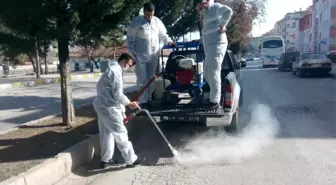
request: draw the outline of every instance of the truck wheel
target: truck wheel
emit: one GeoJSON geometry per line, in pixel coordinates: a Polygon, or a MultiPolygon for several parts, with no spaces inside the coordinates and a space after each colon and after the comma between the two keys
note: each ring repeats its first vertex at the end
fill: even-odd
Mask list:
{"type": "Polygon", "coordinates": [[[224,127],[225,131],[229,132],[230,133],[236,133],[238,132],[239,116],[239,110],[238,108],[233,116],[232,120],[229,126],[224,127]]]}

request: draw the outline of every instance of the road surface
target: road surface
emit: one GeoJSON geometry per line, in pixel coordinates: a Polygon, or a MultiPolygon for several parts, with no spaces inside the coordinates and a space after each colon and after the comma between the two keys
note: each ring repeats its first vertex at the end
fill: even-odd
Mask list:
{"type": "Polygon", "coordinates": [[[188,156],[182,160],[184,165],[176,165],[173,161],[171,152],[151,123],[143,120],[132,125],[129,134],[138,155],[143,155],[147,157],[146,165],[131,169],[118,168],[116,167],[100,171],[95,171],[89,168],[82,168],[62,181],[58,185],[86,184],[95,185],[105,185],[114,184],[122,185],[139,184],[196,185],[271,185],[334,185],[336,180],[336,77],[315,77],[299,78],[288,72],[280,72],[273,68],[262,69],[259,61],[247,62],[248,67],[242,70],[244,94],[244,106],[240,111],[240,124],[244,126],[243,133],[238,136],[231,136],[222,132],[207,130],[202,127],[192,123],[161,123],[160,126],[173,146],[179,148],[189,145],[191,154],[180,153],[188,156]],[[207,163],[199,165],[190,164],[207,163]]]}
{"type": "MultiPolygon", "coordinates": [[[[60,85],[58,84],[48,84],[34,87],[30,87],[7,89],[0,92],[0,132],[4,131],[21,124],[34,120],[47,116],[61,112],[60,85]]],[[[85,79],[81,80],[77,80],[72,83],[73,96],[74,100],[74,105],[77,106],[92,102],[93,98],[96,93],[95,87],[98,79],[85,79]]],[[[128,74],[124,76],[125,82],[125,88],[129,90],[130,89],[134,89],[135,81],[135,76],[132,74],[128,74]]]]}

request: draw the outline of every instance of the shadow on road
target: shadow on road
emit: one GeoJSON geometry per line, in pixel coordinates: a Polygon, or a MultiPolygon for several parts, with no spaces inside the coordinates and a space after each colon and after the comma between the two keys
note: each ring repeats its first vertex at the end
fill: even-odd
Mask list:
{"type": "MultiPolygon", "coordinates": [[[[0,118],[0,123],[7,123],[15,125],[23,124],[30,121],[39,119],[47,116],[56,114],[61,112],[61,99],[57,97],[28,96],[0,96],[0,115],[4,116],[0,118]],[[6,119],[6,115],[7,115],[12,117],[6,119]],[[12,116],[11,115],[16,115],[12,116]]],[[[92,84],[87,87],[83,87],[83,85],[75,85],[81,83],[86,84],[90,84],[87,82],[78,82],[72,87],[73,93],[81,91],[87,93],[92,91],[92,95],[86,98],[77,97],[79,98],[73,98],[75,108],[84,104],[92,102],[95,95],[95,89],[92,88],[92,84]]],[[[135,86],[131,86],[124,89],[127,93],[135,90],[135,86]]],[[[58,91],[54,93],[59,93],[58,91]]],[[[91,82],[96,83],[97,82],[91,82]]]]}
{"type": "MultiPolygon", "coordinates": [[[[18,125],[23,124],[30,121],[39,119],[47,116],[56,114],[61,112],[61,98],[51,97],[29,96],[0,96],[0,102],[2,102],[0,105],[0,110],[2,117],[7,115],[12,117],[8,118],[0,118],[0,123],[9,123],[14,125],[18,125]]],[[[74,105],[75,107],[92,101],[93,97],[82,99],[78,98],[74,98],[74,105]]]]}

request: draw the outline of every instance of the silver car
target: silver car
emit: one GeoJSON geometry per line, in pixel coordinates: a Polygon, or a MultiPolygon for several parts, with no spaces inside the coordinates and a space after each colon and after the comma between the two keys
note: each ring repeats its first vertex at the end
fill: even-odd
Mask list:
{"type": "Polygon", "coordinates": [[[331,60],[327,58],[325,54],[321,53],[301,53],[292,64],[292,74],[295,75],[297,74],[300,78],[301,77],[308,73],[312,74],[313,73],[317,73],[328,74],[332,69],[332,65],[331,60]]]}

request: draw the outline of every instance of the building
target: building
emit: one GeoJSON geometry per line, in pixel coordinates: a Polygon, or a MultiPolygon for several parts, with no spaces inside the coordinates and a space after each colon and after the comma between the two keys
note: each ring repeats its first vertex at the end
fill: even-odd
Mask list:
{"type": "Polygon", "coordinates": [[[301,52],[311,52],[312,50],[312,14],[308,12],[308,13],[302,16],[299,20],[299,42],[298,51],[301,52]]]}
{"type": "Polygon", "coordinates": [[[313,47],[314,51],[326,53],[327,52],[336,49],[336,1],[334,0],[313,0],[312,22],[313,32],[313,47]]]}
{"type": "Polygon", "coordinates": [[[285,40],[286,33],[285,20],[284,18],[276,22],[275,26],[274,24],[274,29],[276,33],[277,36],[282,36],[285,40]]]}
{"type": "Polygon", "coordinates": [[[285,31],[286,29],[285,38],[284,36],[286,51],[291,52],[298,51],[299,47],[299,19],[300,19],[302,15],[302,11],[298,11],[300,12],[288,13],[286,14],[285,19],[285,31]]]}

